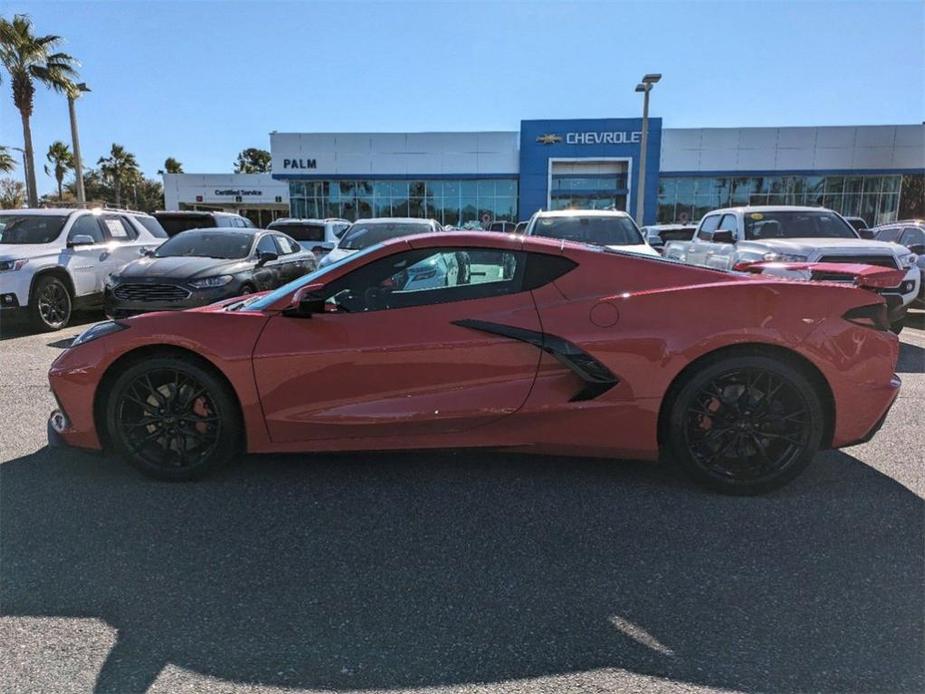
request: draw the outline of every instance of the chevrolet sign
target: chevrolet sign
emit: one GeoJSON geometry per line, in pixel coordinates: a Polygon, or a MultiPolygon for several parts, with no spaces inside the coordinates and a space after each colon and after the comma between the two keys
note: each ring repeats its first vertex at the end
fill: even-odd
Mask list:
{"type": "Polygon", "coordinates": [[[613,132],[571,132],[566,134],[566,144],[588,145],[605,144],[638,144],[641,140],[641,132],[637,131],[632,132],[622,131],[617,131],[613,132]]]}
{"type": "Polygon", "coordinates": [[[562,137],[558,135],[554,134],[545,134],[537,137],[536,142],[541,144],[548,145],[554,144],[558,143],[562,141],[562,137]]]}

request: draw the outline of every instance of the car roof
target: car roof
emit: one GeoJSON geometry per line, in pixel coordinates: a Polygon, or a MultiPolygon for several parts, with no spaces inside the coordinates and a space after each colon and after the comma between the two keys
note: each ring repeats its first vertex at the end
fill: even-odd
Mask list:
{"type": "Polygon", "coordinates": [[[435,219],[427,218],[405,217],[377,217],[375,218],[364,218],[356,220],[353,224],[368,223],[436,223],[435,219]]]}
{"type": "Polygon", "coordinates": [[[104,213],[115,214],[122,214],[136,216],[150,217],[151,215],[143,211],[114,208],[88,207],[90,208],[72,208],[57,207],[55,208],[24,208],[0,210],[0,213],[12,213],[33,215],[40,216],[55,216],[68,215],[80,212],[88,212],[92,214],[100,214],[104,213]]]}
{"type": "Polygon", "coordinates": [[[229,227],[218,226],[214,227],[193,228],[184,230],[174,235],[174,238],[182,234],[193,231],[200,232],[232,232],[241,234],[256,235],[262,233],[271,233],[275,230],[269,230],[260,228],[242,227],[229,227]]]}
{"type": "Polygon", "coordinates": [[[159,211],[153,212],[154,216],[175,216],[198,217],[208,217],[222,215],[222,216],[241,217],[241,215],[235,213],[220,211],[183,210],[176,210],[172,211],[159,211]]]}
{"type": "Polygon", "coordinates": [[[819,212],[836,213],[832,209],[816,206],[776,205],[767,205],[763,206],[742,206],[714,209],[705,214],[728,213],[740,212],[744,214],[749,212],[755,213],[789,211],[819,212]]]}
{"type": "Polygon", "coordinates": [[[616,216],[623,217],[627,217],[631,216],[627,212],[619,210],[593,210],[571,209],[565,210],[541,210],[536,213],[536,217],[567,217],[580,216],[603,217],[612,217],[616,216]]]}
{"type": "Polygon", "coordinates": [[[347,220],[342,218],[298,218],[280,217],[270,223],[273,224],[286,224],[311,223],[322,224],[330,222],[342,222],[351,223],[347,220]]]}

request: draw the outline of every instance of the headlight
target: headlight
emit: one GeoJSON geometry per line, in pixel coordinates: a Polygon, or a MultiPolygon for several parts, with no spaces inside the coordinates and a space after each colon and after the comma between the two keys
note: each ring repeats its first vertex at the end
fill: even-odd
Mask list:
{"type": "Polygon", "coordinates": [[[113,321],[105,321],[94,325],[82,333],[71,342],[70,347],[75,347],[108,335],[129,328],[126,324],[113,321]]]}
{"type": "Polygon", "coordinates": [[[763,260],[769,262],[805,262],[808,260],[808,256],[804,255],[779,253],[773,252],[764,253],[763,260]]]}
{"type": "Polygon", "coordinates": [[[219,276],[203,278],[198,280],[191,281],[190,285],[198,289],[213,288],[224,286],[231,282],[233,280],[233,276],[229,275],[221,275],[219,276]]]}
{"type": "Polygon", "coordinates": [[[20,270],[24,265],[28,263],[28,259],[19,259],[15,260],[10,260],[0,261],[0,272],[20,270]]]}
{"type": "Polygon", "coordinates": [[[898,258],[901,268],[908,269],[912,267],[916,264],[918,258],[916,254],[911,252],[909,253],[904,253],[899,255],[898,258]]]}

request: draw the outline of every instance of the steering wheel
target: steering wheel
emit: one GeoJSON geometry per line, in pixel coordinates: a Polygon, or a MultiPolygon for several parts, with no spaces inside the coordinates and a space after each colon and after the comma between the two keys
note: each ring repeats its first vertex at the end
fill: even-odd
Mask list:
{"type": "Polygon", "coordinates": [[[364,293],[364,302],[367,310],[378,310],[382,309],[383,299],[386,293],[382,288],[376,287],[368,287],[364,293]]]}

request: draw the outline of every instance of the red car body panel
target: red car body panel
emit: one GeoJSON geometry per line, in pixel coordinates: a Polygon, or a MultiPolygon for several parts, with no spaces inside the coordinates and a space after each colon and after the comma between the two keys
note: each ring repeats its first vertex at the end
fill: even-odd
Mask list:
{"type": "Polygon", "coordinates": [[[193,352],[208,360],[227,377],[241,402],[248,452],[273,452],[470,447],[506,447],[537,452],[655,459],[658,454],[659,413],[671,384],[692,361],[717,350],[747,343],[775,347],[800,355],[817,369],[831,390],[832,446],[847,445],[867,437],[888,410],[900,387],[894,371],[899,349],[896,336],[843,320],[847,310],[883,301],[853,287],[726,273],[647,257],[606,252],[556,240],[478,233],[446,233],[391,241],[361,258],[332,269],[323,279],[329,282],[372,260],[409,248],[470,247],[564,255],[578,264],[575,269],[532,291],[425,306],[350,314],[337,312],[299,318],[282,315],[295,290],[264,311],[225,311],[221,305],[190,311],[142,315],[124,322],[131,327],[65,352],[53,363],[49,381],[70,423],[62,438],[69,444],[89,448],[101,447],[93,414],[100,382],[121,356],[162,345],[193,352]],[[533,344],[456,323],[461,320],[477,320],[568,340],[614,373],[617,383],[592,399],[574,400],[586,382],[558,359],[533,344]]]}

